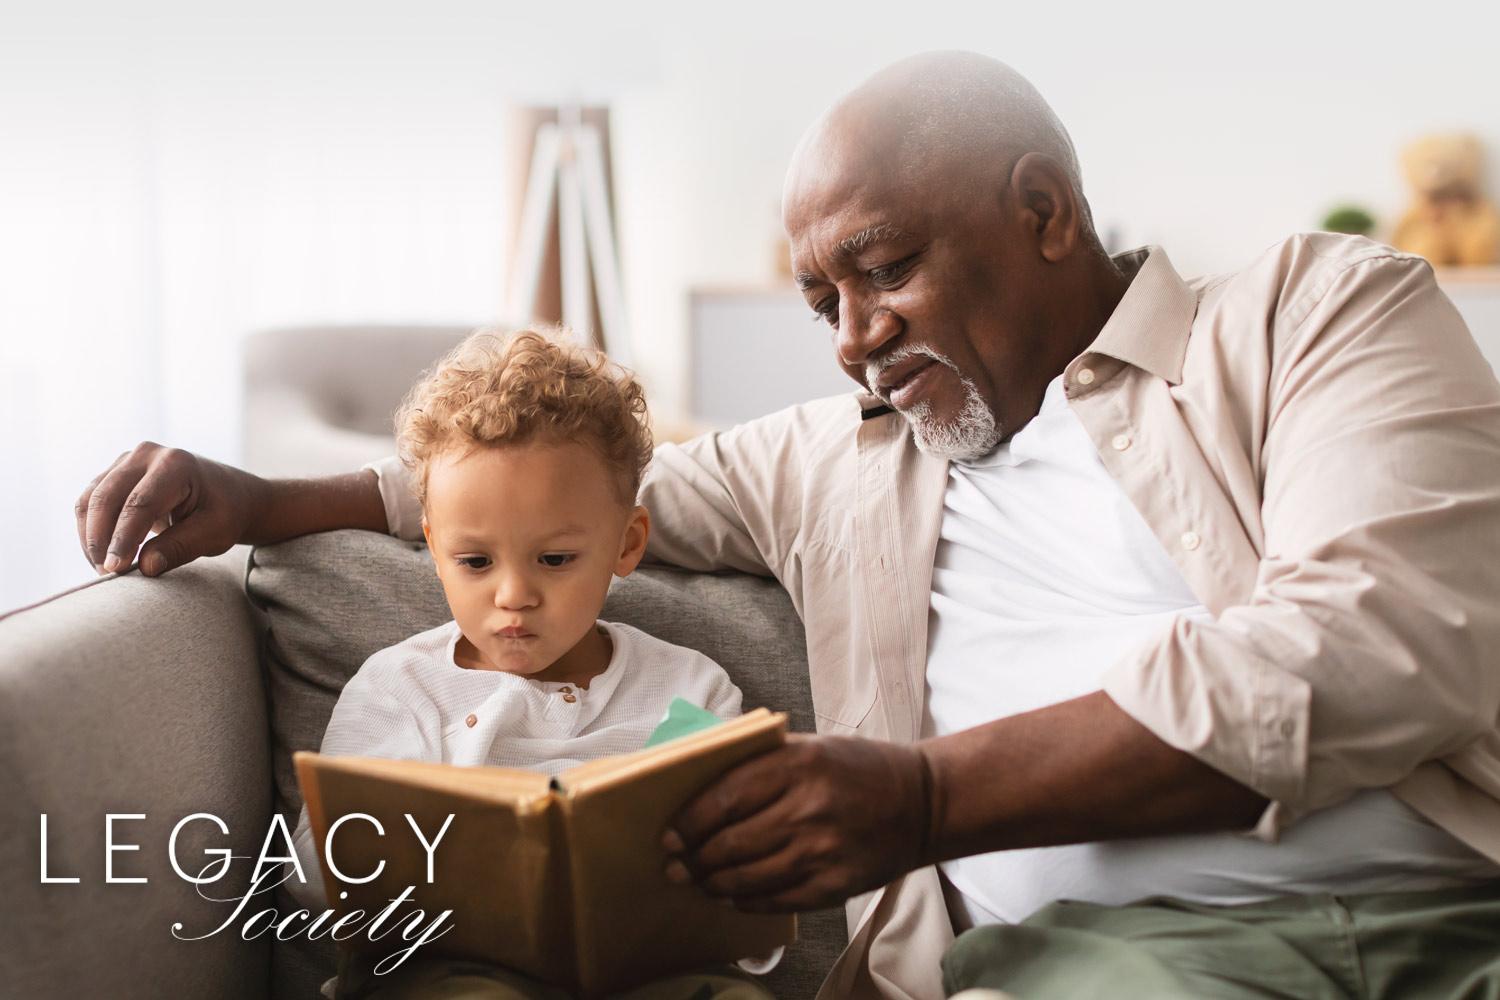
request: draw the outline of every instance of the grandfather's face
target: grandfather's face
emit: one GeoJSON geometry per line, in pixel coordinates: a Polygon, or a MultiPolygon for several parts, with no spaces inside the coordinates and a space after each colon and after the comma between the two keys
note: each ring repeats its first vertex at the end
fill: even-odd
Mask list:
{"type": "Polygon", "coordinates": [[[1017,413],[1016,391],[1030,391],[1027,367],[1033,362],[1038,314],[1027,281],[1028,260],[1008,249],[1007,219],[1000,192],[943,183],[940,177],[927,184],[895,181],[877,165],[852,163],[837,157],[818,158],[812,168],[794,169],[784,201],[784,220],[791,243],[793,274],[811,309],[830,326],[839,364],[850,376],[897,410],[911,425],[917,446],[930,453],[959,460],[982,456],[1016,428],[1006,426],[1017,413]]]}

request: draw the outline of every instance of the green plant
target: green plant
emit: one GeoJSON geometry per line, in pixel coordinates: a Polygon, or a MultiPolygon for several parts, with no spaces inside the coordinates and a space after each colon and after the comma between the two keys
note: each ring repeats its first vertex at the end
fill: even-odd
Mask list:
{"type": "Polygon", "coordinates": [[[1365,236],[1369,235],[1375,228],[1376,223],[1374,218],[1367,210],[1355,205],[1341,205],[1331,210],[1325,217],[1321,226],[1324,231],[1365,236]]]}

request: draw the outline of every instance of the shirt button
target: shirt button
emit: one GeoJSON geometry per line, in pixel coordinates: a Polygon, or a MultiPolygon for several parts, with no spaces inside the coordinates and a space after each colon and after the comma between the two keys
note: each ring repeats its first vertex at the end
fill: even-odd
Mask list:
{"type": "Polygon", "coordinates": [[[1091,368],[1080,368],[1076,374],[1076,381],[1080,384],[1086,386],[1092,384],[1095,380],[1095,374],[1091,368]]]}
{"type": "Polygon", "coordinates": [[[572,687],[564,685],[560,690],[562,694],[568,694],[572,692],[572,687]]]}
{"type": "Polygon", "coordinates": [[[1201,545],[1201,537],[1195,532],[1189,531],[1182,534],[1181,538],[1181,542],[1184,548],[1190,551],[1195,550],[1201,545]]]}
{"type": "Polygon", "coordinates": [[[1115,435],[1111,442],[1114,449],[1118,451],[1123,451],[1129,448],[1132,442],[1130,436],[1123,434],[1115,435]]]}
{"type": "Polygon", "coordinates": [[[564,694],[563,699],[565,702],[572,703],[576,702],[577,700],[576,696],[572,694],[564,694]]]}
{"type": "Polygon", "coordinates": [[[1295,723],[1291,720],[1283,720],[1280,724],[1279,729],[1282,736],[1287,738],[1291,738],[1295,731],[1295,723]]]}
{"type": "Polygon", "coordinates": [[[466,717],[465,721],[466,727],[472,728],[476,725],[478,720],[476,714],[471,713],[466,717]]]}

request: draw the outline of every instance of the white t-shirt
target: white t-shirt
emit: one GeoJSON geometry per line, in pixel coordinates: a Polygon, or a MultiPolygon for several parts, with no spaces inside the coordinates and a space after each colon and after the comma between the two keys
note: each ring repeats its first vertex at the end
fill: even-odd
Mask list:
{"type": "MultiPolygon", "coordinates": [[[[610,664],[583,689],[573,684],[533,680],[506,672],[460,668],[453,656],[461,631],[452,621],[374,653],[344,687],[324,735],[320,753],[531,769],[553,776],[581,762],[640,750],[677,696],[726,719],[741,715],[741,693],[721,666],[702,654],[658,639],[628,625],[600,621],[612,644],[610,664]]],[[[294,876],[285,884],[301,902],[316,912],[324,907],[321,875],[305,806],[292,839],[308,881],[304,886],[294,876]]]]}
{"type": "MultiPolygon", "coordinates": [[[[931,592],[924,736],[947,734],[1100,690],[1102,673],[1129,649],[1159,636],[1178,617],[1209,617],[1158,540],[1106,470],[1086,432],[1068,406],[1060,378],[1049,384],[1039,414],[1008,442],[977,461],[951,463],[931,592]]],[[[1417,890],[1500,876],[1500,869],[1381,790],[1369,790],[1293,825],[1274,846],[1234,833],[1168,837],[992,853],[947,862],[941,867],[960,894],[970,923],[1018,921],[1059,898],[1118,904],[1153,895],[1171,895],[1209,903],[1239,903],[1290,893],[1417,890]]]]}

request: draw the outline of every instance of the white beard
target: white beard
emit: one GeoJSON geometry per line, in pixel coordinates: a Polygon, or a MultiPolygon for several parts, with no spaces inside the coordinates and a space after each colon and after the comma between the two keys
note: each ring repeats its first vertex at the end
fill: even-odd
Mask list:
{"type": "MultiPolygon", "coordinates": [[[[871,364],[866,369],[867,384],[876,386],[879,373],[894,365],[917,356],[927,357],[949,368],[959,380],[964,392],[964,402],[960,411],[951,421],[943,422],[932,415],[930,403],[924,400],[908,410],[897,410],[912,428],[914,441],[921,452],[941,458],[958,461],[972,461],[992,451],[999,443],[1002,435],[995,415],[982,399],[974,382],[961,374],[951,360],[926,347],[902,347],[883,359],[879,365],[871,364]]],[[[880,397],[890,406],[890,400],[877,391],[880,397]]]]}

